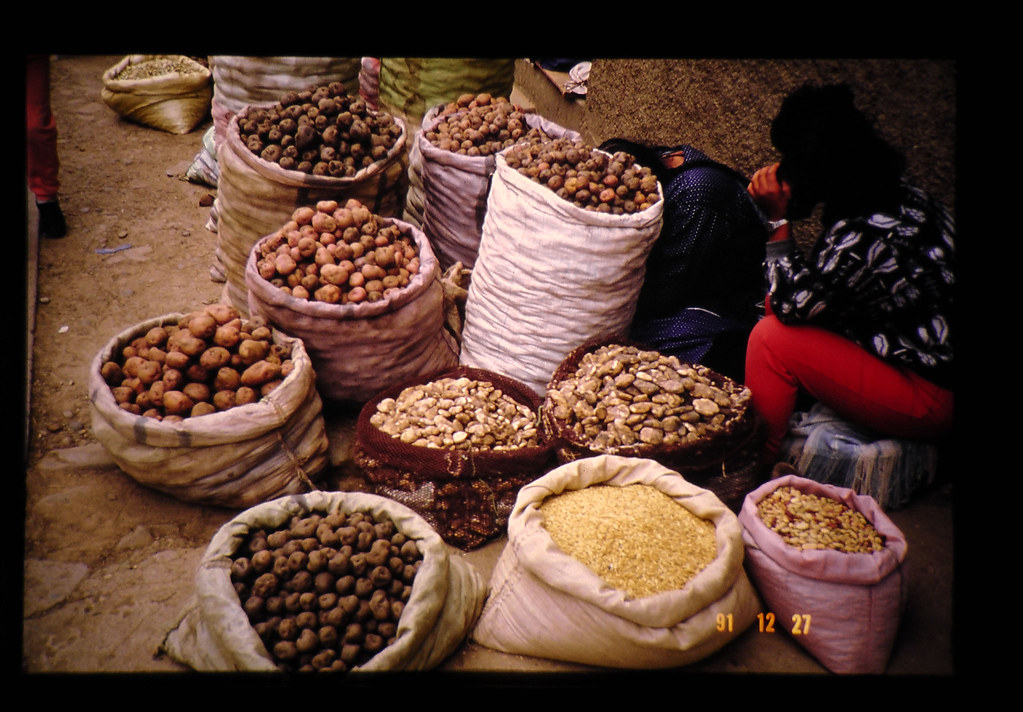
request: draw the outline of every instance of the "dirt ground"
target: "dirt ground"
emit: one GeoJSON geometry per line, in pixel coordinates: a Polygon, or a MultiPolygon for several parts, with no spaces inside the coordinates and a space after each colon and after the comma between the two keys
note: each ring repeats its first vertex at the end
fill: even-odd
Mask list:
{"type": "MultiPolygon", "coordinates": [[[[188,504],[142,486],[120,471],[90,434],[89,363],[118,332],[159,315],[190,310],[219,300],[223,286],[210,278],[217,236],[206,227],[211,209],[203,203],[217,191],[184,179],[200,148],[209,120],[187,135],[175,135],[123,121],[100,100],[101,77],[121,56],[58,56],[52,63],[52,100],[58,126],[61,163],[61,200],[70,229],[66,238],[38,242],[38,270],[29,276],[28,324],[34,347],[30,355],[29,409],[26,415],[25,556],[21,667],[28,673],[171,672],[186,669],[158,653],[159,633],[172,627],[191,595],[190,580],[212,534],[235,513],[231,510],[188,504]]],[[[736,654],[741,663],[726,655],[708,667],[718,672],[784,665],[786,671],[820,673],[823,668],[789,642],[752,646],[747,642],[736,654]]],[[[951,667],[950,631],[940,629],[903,651],[900,665],[909,670],[944,675],[951,667]]],[[[936,512],[946,535],[952,527],[947,492],[938,492],[937,500],[925,501],[911,525],[928,531],[927,515],[936,512]]],[[[943,582],[946,597],[951,579],[951,557],[938,553],[918,559],[917,565],[943,582]]],[[[915,624],[928,631],[931,615],[949,619],[944,603],[923,601],[915,624]]],[[[537,670],[533,662],[503,658],[498,668],[537,670]]],[[[30,195],[26,197],[29,225],[33,230],[36,216],[30,195]]]]}

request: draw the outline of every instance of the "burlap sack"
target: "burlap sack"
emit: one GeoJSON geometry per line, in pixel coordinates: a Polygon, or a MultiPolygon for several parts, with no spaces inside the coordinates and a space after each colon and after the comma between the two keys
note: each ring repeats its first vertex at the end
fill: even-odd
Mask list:
{"type": "Polygon", "coordinates": [[[136,481],[187,502],[240,508],[250,506],[279,496],[316,489],[313,480],[326,467],[327,441],[321,401],[315,389],[315,373],[302,342],[277,332],[274,339],[291,343],[294,369],[277,388],[257,402],[175,423],[166,423],[130,413],[118,407],[110,388],[99,373],[103,363],[119,355],[123,347],[155,326],[176,323],[182,314],[170,314],[133,326],[111,339],[92,361],[89,374],[89,389],[92,406],[92,429],[97,440],[107,449],[118,466],[136,481]]]}
{"type": "Polygon", "coordinates": [[[227,294],[231,304],[247,315],[249,308],[245,272],[250,250],[259,239],[280,228],[298,207],[329,199],[342,203],[355,198],[377,215],[396,216],[403,205],[407,167],[405,130],[385,158],[359,171],[352,179],[310,175],[302,172],[284,169],[253,154],[241,141],[237,115],[231,120],[225,143],[218,151],[220,171],[218,187],[218,240],[216,255],[227,279],[227,294]]]}
{"type": "Polygon", "coordinates": [[[336,511],[370,513],[376,518],[387,516],[406,537],[416,540],[424,559],[401,617],[395,642],[380,651],[366,663],[350,672],[414,671],[434,668],[453,652],[464,639],[480,613],[486,593],[485,582],[469,562],[452,556],[441,539],[424,520],[402,505],[374,495],[362,493],[316,492],[279,498],[244,511],[221,528],[211,540],[196,573],[196,601],[188,604],[175,627],[166,636],[160,648],[176,661],[202,672],[244,671],[249,672],[279,671],[246,615],[229,577],[232,557],[254,528],[276,529],[286,524],[293,516],[336,511]]]}
{"type": "Polygon", "coordinates": [[[764,600],[766,608],[795,640],[829,670],[836,673],[879,674],[884,672],[891,654],[908,591],[903,565],[907,551],[906,537],[883,512],[873,499],[848,489],[819,483],[796,474],[789,474],[770,480],[746,496],[740,515],[750,576],[764,600]],[[848,553],[831,549],[803,550],[787,544],[779,534],[768,528],[756,511],[759,503],[777,489],[789,485],[802,492],[832,498],[863,514],[885,539],[884,549],[871,553],[848,553]],[[800,626],[793,630],[793,620],[800,626]]]}
{"type": "Polygon", "coordinates": [[[489,599],[470,637],[481,645],[505,652],[614,668],[649,669],[681,666],[700,660],[721,649],[751,625],[761,605],[744,571],[741,530],[735,515],[709,491],[697,487],[652,460],[603,455],[576,461],[557,468],[521,489],[508,525],[508,542],[492,574],[489,599]],[[598,577],[593,571],[558,548],[544,528],[539,505],[550,496],[569,490],[599,485],[624,486],[635,484],[653,485],[698,516],[716,523],[718,557],[682,589],[631,600],[598,577]],[[719,615],[731,621],[731,626],[720,627],[719,615]]]}
{"type": "Polygon", "coordinates": [[[187,57],[180,55],[139,55],[126,56],[103,74],[102,81],[101,97],[105,104],[127,120],[149,127],[175,134],[188,134],[209,116],[213,91],[210,70],[187,57]],[[185,74],[173,72],[142,79],[117,79],[118,75],[131,65],[137,65],[147,60],[169,59],[189,65],[195,71],[185,74]]]}

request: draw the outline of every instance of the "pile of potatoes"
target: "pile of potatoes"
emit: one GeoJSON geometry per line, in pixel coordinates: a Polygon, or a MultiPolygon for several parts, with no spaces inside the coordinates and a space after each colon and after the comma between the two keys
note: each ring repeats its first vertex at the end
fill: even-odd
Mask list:
{"type": "Polygon", "coordinates": [[[583,209],[612,214],[629,214],[646,210],[660,200],[658,181],[650,168],[637,164],[633,155],[620,151],[610,155],[580,141],[566,138],[557,138],[552,140],[531,140],[518,143],[504,153],[507,165],[523,175],[555,192],[558,196],[583,209]]]}
{"type": "Polygon", "coordinates": [[[298,92],[287,92],[273,107],[248,107],[238,118],[240,138],[250,151],[263,160],[277,164],[282,168],[319,176],[346,178],[354,177],[359,171],[386,157],[401,136],[404,128],[388,112],[372,112],[362,99],[349,95],[343,84],[337,81],[298,92]]]}
{"type": "Polygon", "coordinates": [[[232,558],[230,577],[245,613],[277,665],[285,671],[325,671],[344,672],[363,664],[395,640],[398,624],[424,558],[415,540],[404,536],[388,518],[367,513],[336,511],[328,514],[314,513],[295,515],[286,526],[270,531],[263,529],[252,531],[232,558]]]}
{"type": "Polygon", "coordinates": [[[525,120],[525,113],[504,97],[494,97],[487,93],[474,94],[464,94],[455,101],[446,105],[438,114],[440,121],[433,127],[423,133],[432,145],[443,150],[467,156],[486,156],[498,153],[524,137],[529,129],[525,120]]]}
{"type": "Polygon", "coordinates": [[[257,246],[256,268],[261,278],[296,298],[332,304],[342,304],[379,301],[406,287],[421,268],[418,247],[413,237],[393,223],[389,224],[356,199],[349,199],[343,206],[334,200],[319,201],[314,207],[298,207],[285,225],[257,246]]]}
{"type": "Polygon", "coordinates": [[[153,418],[169,423],[222,411],[259,400],[278,386],[294,367],[289,345],[275,343],[270,329],[261,318],[243,319],[233,305],[213,304],[184,316],[175,324],[154,327],[124,346],[119,358],[107,361],[101,365],[101,375],[110,388],[119,407],[133,414],[153,418]]]}

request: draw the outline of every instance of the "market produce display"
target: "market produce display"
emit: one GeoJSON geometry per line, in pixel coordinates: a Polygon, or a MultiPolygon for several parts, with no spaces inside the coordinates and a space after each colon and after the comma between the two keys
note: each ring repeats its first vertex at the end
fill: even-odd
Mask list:
{"type": "Polygon", "coordinates": [[[683,364],[675,357],[625,344],[606,344],[584,354],[573,373],[552,383],[546,395],[545,412],[571,430],[579,440],[595,451],[612,452],[628,446],[668,446],[694,443],[723,431],[746,414],[751,393],[749,389],[728,379],[716,378],[711,370],[699,365],[683,364]]]}
{"type": "Polygon", "coordinates": [[[343,205],[333,200],[318,201],[314,207],[304,206],[296,209],[289,220],[275,233],[259,244],[256,268],[261,277],[296,298],[335,304],[376,302],[409,285],[410,278],[420,270],[419,250],[413,237],[398,226],[374,214],[358,200],[350,199],[343,205]]]}
{"type": "Polygon", "coordinates": [[[438,123],[424,130],[424,135],[431,144],[442,150],[469,156],[486,156],[495,154],[513,145],[527,134],[526,113],[504,97],[494,97],[487,93],[474,94],[463,94],[456,101],[448,103],[437,114],[438,123]]]}
{"type": "Polygon", "coordinates": [[[801,491],[793,486],[784,486],[776,489],[760,501],[757,506],[758,514],[767,527],[781,536],[787,544],[802,550],[826,549],[849,553],[867,553],[881,551],[885,545],[884,537],[879,533],[863,514],[838,501],[825,496],[801,491]]]}
{"type": "Polygon", "coordinates": [[[294,368],[287,342],[275,343],[271,330],[262,319],[243,319],[233,306],[221,304],[213,304],[184,316],[175,324],[155,326],[123,347],[119,357],[102,362],[100,373],[121,409],[168,423],[221,411],[260,400],[280,384],[294,368]]]}
{"type": "Polygon", "coordinates": [[[544,500],[540,506],[544,527],[560,549],[582,563],[614,588],[625,591],[628,598],[639,598],[682,588],[717,557],[717,541],[714,523],[697,516],[663,492],[650,485],[637,484],[625,486],[598,485],[576,490],[568,490],[544,500]]]}
{"type": "Polygon", "coordinates": [[[353,177],[361,170],[386,157],[402,135],[402,126],[388,112],[372,112],[361,98],[349,94],[340,81],[302,91],[285,93],[277,104],[271,107],[251,107],[239,117],[238,125],[241,140],[250,151],[264,160],[286,169],[314,175],[336,177],[353,177]]]}
{"type": "Polygon", "coordinates": [[[387,517],[366,512],[334,512],[327,514],[312,512],[295,515],[287,525],[274,530],[258,529],[251,532],[231,561],[231,579],[245,613],[277,665],[285,671],[328,671],[345,672],[365,663],[396,639],[398,624],[424,558],[415,540],[404,536],[387,517]]]}
{"type": "Polygon", "coordinates": [[[435,448],[480,449],[506,450],[540,445],[537,415],[526,405],[518,402],[491,383],[462,376],[437,379],[426,384],[407,387],[394,398],[385,398],[379,401],[369,423],[405,444],[435,448]]]}
{"type": "Polygon", "coordinates": [[[582,141],[563,138],[548,140],[538,137],[534,140],[519,142],[502,154],[508,166],[555,192],[558,196],[583,209],[619,215],[640,212],[648,209],[660,200],[658,180],[648,167],[640,166],[630,154],[620,151],[610,155],[598,150],[582,141]]]}

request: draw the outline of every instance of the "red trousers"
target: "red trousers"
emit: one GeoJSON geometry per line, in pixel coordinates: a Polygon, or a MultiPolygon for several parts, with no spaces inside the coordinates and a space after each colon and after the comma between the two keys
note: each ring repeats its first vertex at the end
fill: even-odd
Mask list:
{"type": "Polygon", "coordinates": [[[26,59],[26,154],[28,186],[39,203],[57,199],[59,186],[58,177],[57,128],[50,104],[49,55],[28,55],[26,59]]]}
{"type": "Polygon", "coordinates": [[[751,390],[753,408],[766,423],[767,439],[764,455],[765,463],[774,463],[800,391],[831,408],[842,418],[894,438],[931,439],[946,433],[951,428],[953,412],[953,393],[932,383],[911,371],[886,362],[840,335],[810,325],[786,326],[774,316],[767,316],[756,325],[751,334],[747,354],[745,383],[751,390]]]}

